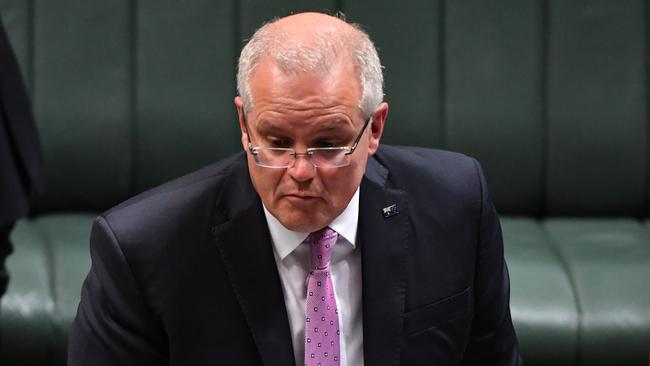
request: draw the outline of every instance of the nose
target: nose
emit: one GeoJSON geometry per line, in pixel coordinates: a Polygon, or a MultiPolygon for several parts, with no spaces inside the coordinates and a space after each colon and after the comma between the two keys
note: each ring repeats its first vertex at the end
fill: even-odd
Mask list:
{"type": "Polygon", "coordinates": [[[311,179],[315,176],[316,168],[307,155],[303,154],[296,154],[293,166],[289,167],[287,171],[291,177],[297,181],[306,181],[311,179]]]}

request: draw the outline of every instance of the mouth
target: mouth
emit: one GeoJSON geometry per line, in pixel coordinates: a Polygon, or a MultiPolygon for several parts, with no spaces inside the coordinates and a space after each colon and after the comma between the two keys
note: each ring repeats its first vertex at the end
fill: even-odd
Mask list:
{"type": "Polygon", "coordinates": [[[291,203],[295,205],[302,206],[300,205],[311,204],[317,202],[321,200],[320,196],[305,194],[288,194],[283,197],[286,199],[291,203]]]}
{"type": "Polygon", "coordinates": [[[320,199],[320,196],[307,194],[287,194],[284,196],[290,198],[303,199],[320,199]]]}

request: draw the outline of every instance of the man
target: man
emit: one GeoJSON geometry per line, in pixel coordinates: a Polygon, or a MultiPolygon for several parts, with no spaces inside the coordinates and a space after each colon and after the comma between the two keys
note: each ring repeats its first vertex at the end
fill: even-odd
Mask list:
{"type": "Polygon", "coordinates": [[[3,27],[0,22],[0,297],[5,293],[9,278],[5,268],[5,260],[12,251],[12,247],[9,236],[17,220],[27,214],[29,210],[29,198],[33,190],[40,184],[42,164],[41,150],[34,120],[31,111],[28,98],[23,84],[18,65],[3,27]]]}
{"type": "Polygon", "coordinates": [[[82,298],[70,339],[69,365],[518,365],[519,357],[508,305],[508,278],[503,256],[499,224],[478,163],[462,155],[418,148],[378,147],[389,107],[383,101],[381,66],[374,46],[365,33],[339,19],[322,14],[304,13],[277,20],[260,28],[244,48],[239,60],[237,108],[244,152],[131,199],[97,218],[91,236],[92,268],[82,290],[82,298]]]}

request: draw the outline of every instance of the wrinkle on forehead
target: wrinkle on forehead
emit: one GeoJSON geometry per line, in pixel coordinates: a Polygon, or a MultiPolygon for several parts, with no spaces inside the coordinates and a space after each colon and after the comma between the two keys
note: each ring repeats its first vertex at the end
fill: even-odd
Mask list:
{"type": "Polygon", "coordinates": [[[297,114],[303,113],[309,115],[320,115],[342,113],[347,113],[348,107],[340,98],[324,96],[314,96],[303,98],[298,100],[293,98],[285,97],[260,97],[259,102],[260,106],[255,110],[256,114],[260,114],[266,112],[270,112],[274,114],[281,114],[289,112],[293,112],[297,114]]]}
{"type": "Polygon", "coordinates": [[[262,119],[258,122],[256,127],[257,131],[263,133],[282,132],[286,130],[292,130],[301,127],[309,127],[316,126],[318,132],[326,132],[346,130],[353,130],[354,126],[350,121],[339,116],[334,116],[318,121],[310,120],[312,121],[289,121],[286,126],[284,120],[279,123],[266,119],[262,119]]]}
{"type": "Polygon", "coordinates": [[[270,58],[266,58],[259,63],[259,67],[251,79],[251,94],[256,100],[256,106],[251,110],[252,116],[261,117],[267,114],[274,116],[288,114],[298,119],[317,118],[331,114],[339,114],[346,115],[350,119],[360,111],[358,101],[361,95],[360,85],[353,80],[354,73],[352,64],[338,63],[329,75],[323,76],[311,74],[293,75],[285,75],[279,69],[278,65],[270,58]]]}

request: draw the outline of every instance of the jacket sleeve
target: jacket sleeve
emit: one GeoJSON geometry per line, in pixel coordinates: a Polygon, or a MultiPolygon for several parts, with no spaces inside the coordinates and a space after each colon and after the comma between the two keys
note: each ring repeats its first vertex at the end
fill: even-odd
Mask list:
{"type": "Polygon", "coordinates": [[[110,365],[167,365],[167,343],[164,331],[149,310],[118,241],[108,223],[102,216],[94,221],[90,243],[92,266],[82,288],[81,299],[76,317],[70,330],[68,361],[69,366],[91,365],[95,366],[110,365]]]}
{"type": "Polygon", "coordinates": [[[497,214],[489,194],[484,176],[479,164],[475,162],[481,189],[481,195],[479,231],[477,260],[474,285],[475,313],[468,345],[463,360],[462,365],[500,366],[521,364],[516,335],[512,323],[509,305],[509,278],[507,266],[504,258],[501,228],[497,214]]]}

